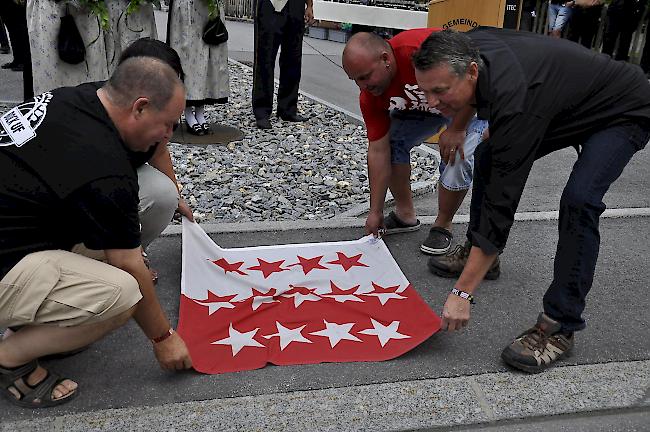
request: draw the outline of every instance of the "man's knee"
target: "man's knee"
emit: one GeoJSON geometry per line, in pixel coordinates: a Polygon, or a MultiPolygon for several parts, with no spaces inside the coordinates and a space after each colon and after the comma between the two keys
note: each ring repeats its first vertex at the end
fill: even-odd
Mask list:
{"type": "Polygon", "coordinates": [[[140,208],[139,215],[142,227],[141,241],[144,248],[152,241],[159,236],[172,219],[174,212],[178,207],[179,199],[178,191],[175,185],[171,179],[155,168],[145,165],[138,170],[138,175],[140,190],[140,208]]]}
{"type": "Polygon", "coordinates": [[[177,188],[171,179],[153,167],[148,166],[138,170],[138,174],[140,191],[140,213],[173,213],[178,206],[179,197],[177,188]]]}

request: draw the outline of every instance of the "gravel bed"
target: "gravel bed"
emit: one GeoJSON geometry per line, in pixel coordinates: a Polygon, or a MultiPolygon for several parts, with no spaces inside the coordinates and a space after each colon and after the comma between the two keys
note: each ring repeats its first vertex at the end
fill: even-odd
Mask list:
{"type": "MultiPolygon", "coordinates": [[[[183,194],[194,210],[196,218],[201,222],[241,222],[275,220],[307,220],[332,218],[353,206],[368,202],[369,192],[366,163],[367,141],[364,127],[348,122],[345,116],[333,109],[300,95],[299,106],[301,113],[311,117],[308,122],[300,124],[284,122],[272,117],[273,130],[265,131],[256,129],[250,103],[252,76],[250,68],[230,63],[230,83],[231,91],[229,104],[206,108],[209,120],[240,128],[244,134],[244,139],[225,146],[198,147],[174,144],[169,145],[183,194]]],[[[435,158],[412,152],[412,181],[431,181],[438,167],[435,158]]]]}
{"type": "MultiPolygon", "coordinates": [[[[206,107],[207,120],[240,128],[244,134],[244,139],[227,145],[192,146],[171,143],[169,147],[183,195],[193,209],[197,220],[203,223],[330,219],[353,206],[369,202],[369,191],[366,162],[367,141],[364,128],[347,121],[346,117],[334,109],[300,96],[299,107],[301,113],[311,117],[307,123],[291,123],[272,118],[273,129],[266,131],[258,130],[255,125],[250,104],[252,81],[251,69],[236,63],[230,63],[230,103],[206,107]]],[[[432,181],[437,167],[435,158],[412,152],[412,181],[432,181]]],[[[9,106],[0,105],[0,113],[9,110],[9,106]]]]}

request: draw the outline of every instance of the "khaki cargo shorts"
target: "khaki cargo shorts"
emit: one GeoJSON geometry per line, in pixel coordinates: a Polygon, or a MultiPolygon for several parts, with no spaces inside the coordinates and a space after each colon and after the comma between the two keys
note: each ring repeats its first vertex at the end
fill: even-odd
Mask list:
{"type": "Polygon", "coordinates": [[[141,298],[139,287],[135,278],[128,273],[108,264],[79,254],[61,250],[48,250],[32,253],[26,256],[11,269],[0,282],[0,327],[47,324],[65,327],[96,323],[118,315],[135,305],[141,298]]]}

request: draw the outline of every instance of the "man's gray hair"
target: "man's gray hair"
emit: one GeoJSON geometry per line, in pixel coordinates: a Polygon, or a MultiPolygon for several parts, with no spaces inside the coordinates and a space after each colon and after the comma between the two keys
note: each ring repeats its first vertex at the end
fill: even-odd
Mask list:
{"type": "Polygon", "coordinates": [[[412,58],[413,66],[420,71],[426,71],[437,67],[443,64],[447,64],[456,75],[461,76],[466,74],[471,63],[474,62],[478,65],[479,70],[483,69],[484,63],[479,54],[479,50],[473,45],[472,41],[466,34],[453,30],[444,30],[439,32],[434,32],[423,42],[418,50],[414,52],[412,58]]]}
{"type": "Polygon", "coordinates": [[[120,63],[104,87],[108,96],[113,103],[121,107],[127,107],[140,97],[147,97],[153,109],[160,110],[165,108],[171,99],[177,86],[183,85],[175,71],[168,65],[162,61],[151,57],[132,57],[120,63]]]}

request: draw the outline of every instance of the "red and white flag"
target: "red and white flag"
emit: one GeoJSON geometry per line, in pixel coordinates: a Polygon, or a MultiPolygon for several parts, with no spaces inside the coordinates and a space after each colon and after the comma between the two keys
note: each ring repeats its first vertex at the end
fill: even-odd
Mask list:
{"type": "Polygon", "coordinates": [[[299,244],[222,249],[196,224],[183,219],[183,255],[180,308],[178,330],[189,348],[196,371],[212,374],[261,368],[268,363],[279,365],[358,361],[380,361],[394,358],[410,350],[428,338],[440,328],[440,319],[427,305],[409,283],[382,240],[368,236],[355,241],[299,244]]]}

